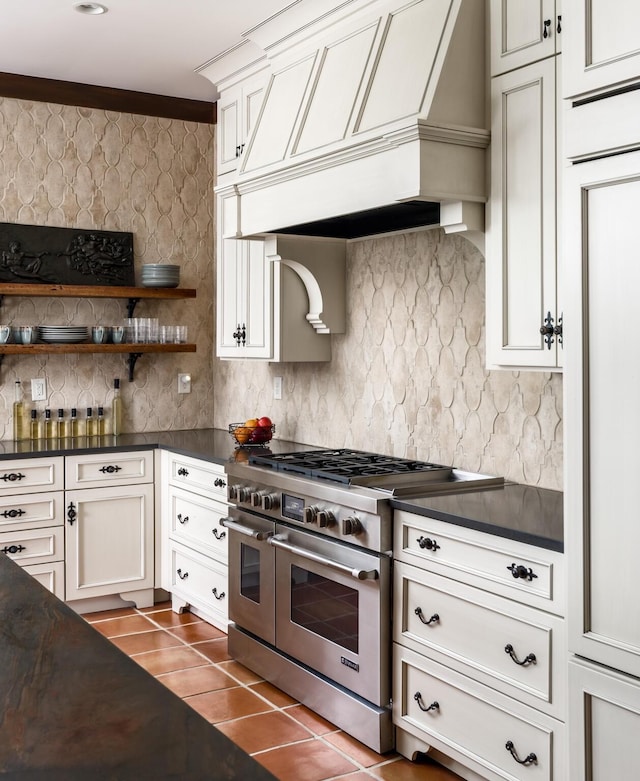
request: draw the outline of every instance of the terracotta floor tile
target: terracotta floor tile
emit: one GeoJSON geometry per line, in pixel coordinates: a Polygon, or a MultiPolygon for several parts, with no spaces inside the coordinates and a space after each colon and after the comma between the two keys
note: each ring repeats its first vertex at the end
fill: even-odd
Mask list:
{"type": "Polygon", "coordinates": [[[186,643],[197,643],[203,641],[221,639],[227,640],[226,634],[215,627],[203,621],[197,623],[193,623],[172,627],[170,631],[186,643]]]}
{"type": "Polygon", "coordinates": [[[280,710],[216,724],[216,728],[225,734],[236,744],[250,754],[283,745],[309,739],[311,736],[308,730],[298,723],[288,717],[280,710]]]}
{"type": "Polygon", "coordinates": [[[135,608],[124,607],[115,609],[83,614],[82,617],[90,623],[106,619],[128,616],[137,615],[135,608]]]}
{"type": "Polygon", "coordinates": [[[373,776],[384,781],[461,781],[460,777],[442,766],[428,759],[412,762],[403,758],[371,769],[373,776]]]}
{"type": "Polygon", "coordinates": [[[185,646],[157,650],[144,653],[140,653],[132,657],[137,663],[153,675],[158,675],[169,672],[208,664],[206,660],[199,654],[195,652],[190,648],[185,646]]]}
{"type": "Polygon", "coordinates": [[[177,695],[182,698],[202,693],[209,692],[225,688],[236,687],[237,683],[213,664],[179,670],[158,676],[158,680],[170,689],[177,695]]]}
{"type": "Polygon", "coordinates": [[[365,767],[370,767],[389,759],[393,758],[393,754],[387,756],[381,755],[374,751],[344,732],[341,731],[324,736],[324,740],[337,748],[338,750],[352,758],[355,762],[365,767]]]}
{"type": "Polygon", "coordinates": [[[271,710],[272,706],[243,687],[234,688],[201,694],[186,698],[185,701],[209,721],[215,724],[221,722],[271,710]]]}
{"type": "Polygon", "coordinates": [[[218,666],[230,675],[231,675],[239,681],[245,684],[257,683],[263,679],[257,674],[245,667],[241,664],[234,660],[219,662],[218,666]]]}
{"type": "Polygon", "coordinates": [[[214,662],[226,661],[231,659],[228,652],[227,638],[225,635],[223,638],[202,642],[194,643],[192,646],[193,649],[203,654],[209,659],[214,662]]]}
{"type": "Polygon", "coordinates": [[[339,781],[372,781],[373,777],[368,772],[364,771],[358,771],[356,772],[338,776],[339,781]]]}
{"type": "Polygon", "coordinates": [[[326,720],[303,705],[297,705],[286,708],[286,713],[301,723],[317,735],[324,735],[338,730],[338,727],[326,720]]]}
{"type": "Polygon", "coordinates": [[[102,634],[107,637],[112,638],[117,636],[152,631],[156,629],[155,625],[149,621],[146,617],[137,614],[134,615],[108,619],[92,623],[93,627],[102,634]]]}
{"type": "Polygon", "coordinates": [[[270,702],[277,707],[282,708],[289,705],[297,704],[296,700],[287,694],[271,684],[265,681],[258,682],[260,683],[253,684],[249,687],[252,691],[256,692],[267,699],[270,702]]]}
{"type": "Polygon", "coordinates": [[[138,654],[143,652],[182,645],[179,640],[163,630],[155,630],[136,634],[124,635],[119,637],[111,638],[111,641],[124,652],[130,655],[138,654]]]}
{"type": "Polygon", "coordinates": [[[205,623],[199,617],[189,612],[177,613],[170,609],[145,614],[147,618],[165,628],[173,627],[189,624],[205,623]]]}
{"type": "Polygon", "coordinates": [[[265,767],[281,781],[320,781],[353,771],[358,770],[357,766],[352,763],[320,740],[314,739],[307,742],[293,744],[277,748],[254,755],[256,760],[265,767]]]}

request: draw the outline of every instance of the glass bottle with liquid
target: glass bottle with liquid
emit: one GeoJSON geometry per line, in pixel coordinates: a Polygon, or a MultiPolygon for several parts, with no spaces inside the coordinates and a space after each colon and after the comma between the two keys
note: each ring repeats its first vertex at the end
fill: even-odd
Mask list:
{"type": "Polygon", "coordinates": [[[49,440],[58,438],[58,423],[56,419],[52,418],[51,411],[48,407],[45,411],[45,438],[49,440]]]}
{"type": "Polygon", "coordinates": [[[58,438],[68,438],[70,435],[70,425],[69,421],[65,419],[64,414],[65,410],[59,407],[57,414],[58,438]]]}
{"type": "Polygon", "coordinates": [[[38,417],[38,412],[36,409],[32,409],[30,419],[30,439],[33,441],[37,441],[43,438],[43,431],[42,427],[41,422],[38,417]]]}
{"type": "Polygon", "coordinates": [[[70,438],[76,438],[80,436],[80,428],[79,421],[77,415],[77,411],[76,407],[71,409],[69,424],[70,438]]]}
{"type": "Polygon", "coordinates": [[[115,437],[122,433],[122,399],[120,393],[120,378],[114,378],[114,393],[112,403],[112,433],[115,437]]]}
{"type": "Polygon", "coordinates": [[[99,405],[96,423],[96,432],[98,436],[103,437],[106,433],[104,413],[104,408],[99,405]]]}
{"type": "Polygon", "coordinates": [[[15,383],[15,394],[13,406],[13,440],[20,441],[26,438],[25,405],[23,399],[23,393],[21,383],[18,379],[15,383]]]}
{"type": "Polygon", "coordinates": [[[93,416],[93,407],[87,407],[86,414],[85,429],[85,433],[87,437],[92,437],[97,436],[97,420],[93,416]]]}

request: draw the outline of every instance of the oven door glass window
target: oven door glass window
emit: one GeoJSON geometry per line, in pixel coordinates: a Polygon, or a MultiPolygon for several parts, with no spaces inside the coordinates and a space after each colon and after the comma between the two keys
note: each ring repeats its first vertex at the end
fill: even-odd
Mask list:
{"type": "Polygon", "coordinates": [[[253,547],[242,544],[240,547],[240,590],[242,595],[257,604],[260,604],[260,551],[253,547]]]}
{"type": "Polygon", "coordinates": [[[296,624],[354,653],[358,654],[359,620],[359,596],[358,591],[349,587],[295,565],[291,565],[291,621],[296,624]]]}

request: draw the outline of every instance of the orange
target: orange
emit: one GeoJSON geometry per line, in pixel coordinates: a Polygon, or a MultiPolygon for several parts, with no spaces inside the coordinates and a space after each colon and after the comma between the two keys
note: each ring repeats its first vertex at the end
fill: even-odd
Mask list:
{"type": "Polygon", "coordinates": [[[247,442],[251,433],[252,429],[245,426],[241,426],[235,429],[234,433],[236,440],[239,444],[243,444],[247,442]]]}

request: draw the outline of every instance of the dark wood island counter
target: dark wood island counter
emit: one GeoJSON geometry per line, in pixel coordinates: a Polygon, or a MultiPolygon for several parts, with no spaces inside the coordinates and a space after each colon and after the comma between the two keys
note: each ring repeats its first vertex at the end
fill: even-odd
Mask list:
{"type": "Polygon", "coordinates": [[[227,781],[234,779],[257,781],[274,781],[272,775],[174,694],[146,672],[6,556],[0,554],[0,776],[21,781],[161,781],[171,779],[183,781],[227,781]]]}

